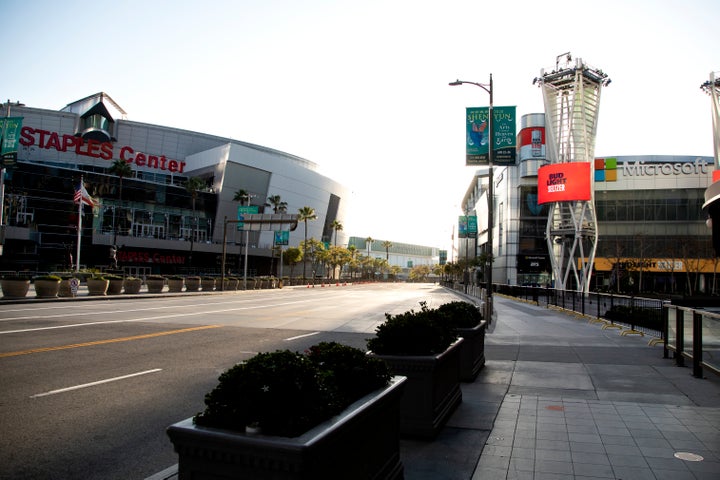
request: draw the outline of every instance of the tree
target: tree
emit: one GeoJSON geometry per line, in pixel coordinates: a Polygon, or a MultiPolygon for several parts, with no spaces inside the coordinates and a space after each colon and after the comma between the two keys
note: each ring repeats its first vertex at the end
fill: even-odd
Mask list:
{"type": "Polygon", "coordinates": [[[246,201],[248,206],[249,205],[250,195],[247,191],[243,189],[240,189],[235,192],[233,199],[233,201],[239,202],[242,204],[240,205],[245,205],[246,201]]]}
{"type": "MultiPolygon", "coordinates": [[[[304,236],[304,243],[307,244],[308,240],[308,229],[307,224],[308,220],[313,220],[318,219],[314,209],[308,206],[304,206],[298,210],[298,221],[303,221],[305,229],[304,236]]],[[[303,261],[303,279],[306,279],[306,263],[307,262],[303,261]]],[[[303,249],[303,254],[305,257],[305,249],[303,249]]]]}
{"type": "Polygon", "coordinates": [[[272,206],[274,214],[285,213],[287,210],[287,202],[282,201],[280,195],[273,195],[268,198],[269,206],[272,206]]]}
{"type": "Polygon", "coordinates": [[[335,240],[334,245],[337,246],[337,232],[343,230],[343,225],[338,220],[334,220],[331,225],[334,231],[335,235],[335,240]]]}
{"type": "Polygon", "coordinates": [[[187,192],[190,194],[192,202],[193,224],[190,239],[190,247],[189,264],[192,268],[192,259],[194,244],[194,239],[197,229],[196,202],[200,191],[207,187],[204,180],[198,177],[190,177],[184,185],[187,192]]]}
{"type": "Polygon", "coordinates": [[[300,262],[303,258],[303,253],[301,249],[297,247],[290,247],[285,250],[283,258],[283,262],[290,267],[290,277],[293,277],[294,269],[295,265],[300,262]]]}
{"type": "Polygon", "coordinates": [[[389,263],[389,249],[394,246],[393,245],[392,242],[385,240],[382,244],[386,251],[386,259],[389,263]]]}
{"type": "Polygon", "coordinates": [[[370,253],[372,245],[372,244],[374,241],[375,240],[371,237],[367,237],[365,240],[366,244],[367,254],[368,257],[370,257],[370,253]]]}
{"type": "Polygon", "coordinates": [[[113,162],[109,170],[110,173],[116,175],[119,179],[119,205],[113,209],[113,247],[117,246],[117,232],[118,228],[117,221],[117,211],[122,203],[123,178],[132,176],[132,169],[128,163],[124,160],[116,159],[113,162]]]}

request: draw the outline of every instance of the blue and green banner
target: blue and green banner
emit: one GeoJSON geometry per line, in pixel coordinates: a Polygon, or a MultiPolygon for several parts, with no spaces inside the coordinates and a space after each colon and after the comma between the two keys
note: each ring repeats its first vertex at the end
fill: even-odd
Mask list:
{"type": "Polygon", "coordinates": [[[20,136],[23,121],[23,117],[8,117],[0,119],[0,161],[3,167],[11,166],[15,164],[17,159],[17,155],[20,136]]]}
{"type": "Polygon", "coordinates": [[[274,242],[276,246],[285,246],[289,245],[289,231],[275,231],[274,234],[274,242]]]}
{"type": "Polygon", "coordinates": [[[258,214],[258,205],[252,205],[250,206],[238,206],[237,215],[237,219],[238,221],[237,226],[237,230],[244,230],[244,222],[243,222],[245,214],[258,214]]]}
{"type": "Polygon", "coordinates": [[[478,231],[477,216],[459,216],[458,225],[458,238],[476,238],[478,231]]]}
{"type": "MultiPolygon", "coordinates": [[[[516,129],[516,106],[506,106],[504,107],[493,107],[493,165],[511,166],[516,164],[516,150],[517,146],[516,129]]],[[[466,166],[489,165],[489,107],[467,107],[466,112],[466,166]]]]}

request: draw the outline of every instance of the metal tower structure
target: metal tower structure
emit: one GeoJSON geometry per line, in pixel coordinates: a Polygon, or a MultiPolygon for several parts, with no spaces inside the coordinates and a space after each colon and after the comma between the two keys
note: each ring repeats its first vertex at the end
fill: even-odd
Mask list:
{"type": "MultiPolygon", "coordinates": [[[[715,170],[720,172],[720,78],[715,77],[719,72],[711,72],[709,76],[709,80],[701,85],[701,89],[707,93],[711,97],[712,105],[712,120],[713,130],[714,148],[715,170]]],[[[713,179],[715,181],[720,180],[720,178],[715,178],[715,173],[713,179]]]]}
{"type": "MultiPolygon", "coordinates": [[[[590,67],[579,58],[574,60],[569,52],[556,57],[555,69],[547,74],[543,69],[533,83],[538,83],[543,94],[546,122],[546,157],[550,164],[576,162],[594,162],[594,153],[601,89],[610,83],[608,76],[600,70],[590,67]]],[[[556,289],[576,289],[588,293],[598,238],[597,221],[594,203],[594,175],[592,167],[590,173],[591,197],[589,201],[550,202],[546,234],[556,289]]]]}

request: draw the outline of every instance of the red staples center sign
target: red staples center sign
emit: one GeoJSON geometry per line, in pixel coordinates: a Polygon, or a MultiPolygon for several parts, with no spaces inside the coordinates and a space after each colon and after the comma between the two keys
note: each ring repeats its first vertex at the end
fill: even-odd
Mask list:
{"type": "Polygon", "coordinates": [[[589,162],[569,162],[571,163],[554,164],[540,167],[538,171],[538,204],[567,201],[585,201],[591,199],[591,167],[589,162]]]}
{"type": "Polygon", "coordinates": [[[45,130],[32,128],[28,126],[24,126],[21,131],[21,137],[19,143],[26,147],[35,146],[45,149],[53,149],[59,152],[71,152],[77,155],[106,160],[110,161],[117,158],[137,167],[143,167],[149,169],[168,171],[172,173],[184,173],[186,162],[167,158],[163,155],[154,155],[136,151],[130,146],[117,147],[110,142],[100,142],[96,140],[85,140],[72,134],[62,134],[45,130]]]}

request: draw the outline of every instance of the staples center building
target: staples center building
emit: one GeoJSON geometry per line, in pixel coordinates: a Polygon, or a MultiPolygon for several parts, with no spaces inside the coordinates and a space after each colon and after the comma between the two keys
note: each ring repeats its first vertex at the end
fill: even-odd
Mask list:
{"type": "MultiPolygon", "coordinates": [[[[259,213],[273,213],[273,207],[266,204],[270,196],[279,196],[289,214],[307,206],[313,208],[318,219],[307,222],[307,237],[325,241],[334,240],[333,222],[344,218],[350,193],[340,184],[318,173],[316,165],[305,159],[269,148],[211,135],[130,121],[120,106],[104,92],[70,103],[59,111],[27,107],[20,104],[3,105],[12,117],[24,117],[16,164],[8,169],[5,181],[4,216],[4,250],[0,260],[0,271],[52,271],[70,268],[77,245],[78,206],[73,203],[73,193],[82,177],[89,194],[97,200],[95,208],[83,207],[80,265],[89,268],[102,268],[111,264],[110,247],[116,243],[118,265],[129,274],[168,273],[219,273],[224,235],[226,239],[227,269],[238,272],[244,260],[245,233],[224,221],[238,219],[238,194],[244,190],[259,213]],[[130,177],[122,178],[110,169],[116,160],[123,160],[133,169],[130,177]],[[205,185],[193,197],[185,185],[192,176],[201,179],[205,185]]],[[[274,231],[248,232],[248,272],[253,275],[277,274],[277,262],[272,255],[275,236],[274,231]]],[[[298,246],[306,235],[303,224],[289,234],[288,246],[298,246]]],[[[341,230],[337,244],[346,243],[341,230]]]]}

